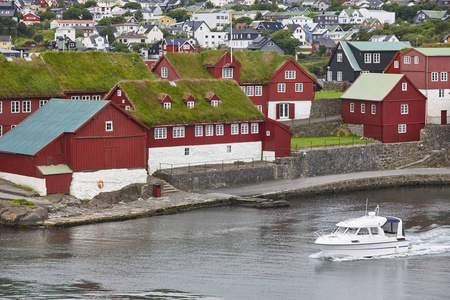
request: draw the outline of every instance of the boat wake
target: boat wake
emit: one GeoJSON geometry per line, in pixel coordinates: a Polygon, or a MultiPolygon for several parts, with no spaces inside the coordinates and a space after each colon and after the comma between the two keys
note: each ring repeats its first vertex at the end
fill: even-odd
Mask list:
{"type": "Polygon", "coordinates": [[[309,257],[315,259],[325,259],[333,261],[350,261],[372,259],[378,259],[387,258],[389,259],[403,257],[409,257],[431,255],[438,255],[448,253],[450,253],[450,226],[440,226],[442,227],[437,227],[425,232],[418,232],[415,227],[405,232],[411,247],[408,253],[395,254],[391,255],[378,256],[370,258],[354,257],[324,257],[321,251],[310,255],[309,257]]]}

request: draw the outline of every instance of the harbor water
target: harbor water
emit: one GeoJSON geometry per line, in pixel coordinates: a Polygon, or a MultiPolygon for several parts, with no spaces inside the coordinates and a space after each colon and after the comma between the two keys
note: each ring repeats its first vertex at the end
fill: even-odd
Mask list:
{"type": "Polygon", "coordinates": [[[262,210],[238,207],[220,207],[196,210],[179,214],[59,229],[21,229],[0,227],[0,299],[241,299],[246,300],[259,299],[448,299],[450,290],[450,186],[437,187],[399,188],[312,197],[290,200],[292,205],[288,208],[262,210]],[[314,244],[314,232],[322,229],[331,230],[338,221],[364,215],[367,198],[370,210],[380,205],[380,214],[403,218],[407,238],[412,246],[410,253],[369,259],[325,259],[314,244]]]}

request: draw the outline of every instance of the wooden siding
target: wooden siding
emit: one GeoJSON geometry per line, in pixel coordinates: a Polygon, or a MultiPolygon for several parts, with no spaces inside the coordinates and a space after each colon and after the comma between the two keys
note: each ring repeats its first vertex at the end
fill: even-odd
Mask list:
{"type": "Polygon", "coordinates": [[[122,89],[121,89],[117,84],[109,94],[105,96],[105,100],[109,100],[116,104],[119,107],[124,111],[126,111],[128,106],[130,111],[135,109],[135,108],[126,96],[122,89]],[[120,97],[118,94],[120,89],[120,97]]]}
{"type": "Polygon", "coordinates": [[[9,173],[42,178],[42,173],[35,171],[37,170],[32,156],[18,154],[6,153],[0,153],[0,171],[9,173]]]}
{"type": "Polygon", "coordinates": [[[161,72],[161,68],[166,67],[168,71],[168,75],[167,78],[162,78],[167,80],[172,81],[179,79],[180,79],[180,77],[175,70],[174,67],[173,67],[165,56],[163,56],[156,64],[152,71],[155,74],[160,78],[161,78],[161,72]]]}

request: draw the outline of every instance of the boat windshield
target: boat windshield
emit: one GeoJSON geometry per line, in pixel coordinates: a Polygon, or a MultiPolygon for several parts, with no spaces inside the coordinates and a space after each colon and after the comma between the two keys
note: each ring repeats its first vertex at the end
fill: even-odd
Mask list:
{"type": "Polygon", "coordinates": [[[332,232],[332,234],[344,234],[347,228],[343,227],[336,227],[332,232]]]}
{"type": "Polygon", "coordinates": [[[382,228],[386,234],[397,234],[398,230],[399,221],[396,219],[388,219],[388,221],[384,224],[382,228]]]}
{"type": "Polygon", "coordinates": [[[360,228],[357,233],[359,235],[368,235],[370,234],[368,228],[360,228]]]}

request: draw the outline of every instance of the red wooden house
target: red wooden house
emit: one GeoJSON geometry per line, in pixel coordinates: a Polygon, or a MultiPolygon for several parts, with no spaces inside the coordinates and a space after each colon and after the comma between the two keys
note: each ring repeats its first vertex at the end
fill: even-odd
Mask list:
{"type": "Polygon", "coordinates": [[[386,143],[416,141],[420,140],[420,131],[425,125],[425,114],[426,98],[409,79],[407,76],[400,74],[389,74],[365,73],[360,75],[347,91],[341,96],[342,104],[342,114],[344,122],[354,124],[362,124],[364,127],[364,136],[382,141],[386,143]]]}
{"type": "Polygon", "coordinates": [[[63,99],[53,99],[20,124],[12,131],[0,138],[0,176],[22,185],[31,187],[43,195],[51,193],[69,193],[82,199],[93,197],[101,191],[110,191],[119,189],[124,186],[133,182],[146,182],[146,173],[147,160],[146,149],[148,128],[136,119],[120,109],[110,101],[74,101],[63,99]]]}
{"type": "Polygon", "coordinates": [[[41,22],[40,21],[40,17],[35,14],[31,13],[28,13],[23,16],[23,21],[26,25],[30,25],[41,22]]]}
{"type": "Polygon", "coordinates": [[[200,53],[200,47],[197,42],[196,39],[190,38],[167,38],[165,39],[164,39],[161,45],[163,53],[163,54],[172,53],[188,53],[195,52],[200,53]]]}
{"type": "Polygon", "coordinates": [[[448,124],[450,120],[450,87],[450,81],[449,77],[450,69],[450,48],[413,48],[403,52],[399,51],[386,69],[385,73],[396,74],[405,74],[418,89],[428,98],[427,103],[427,123],[438,124],[448,124]]]}

